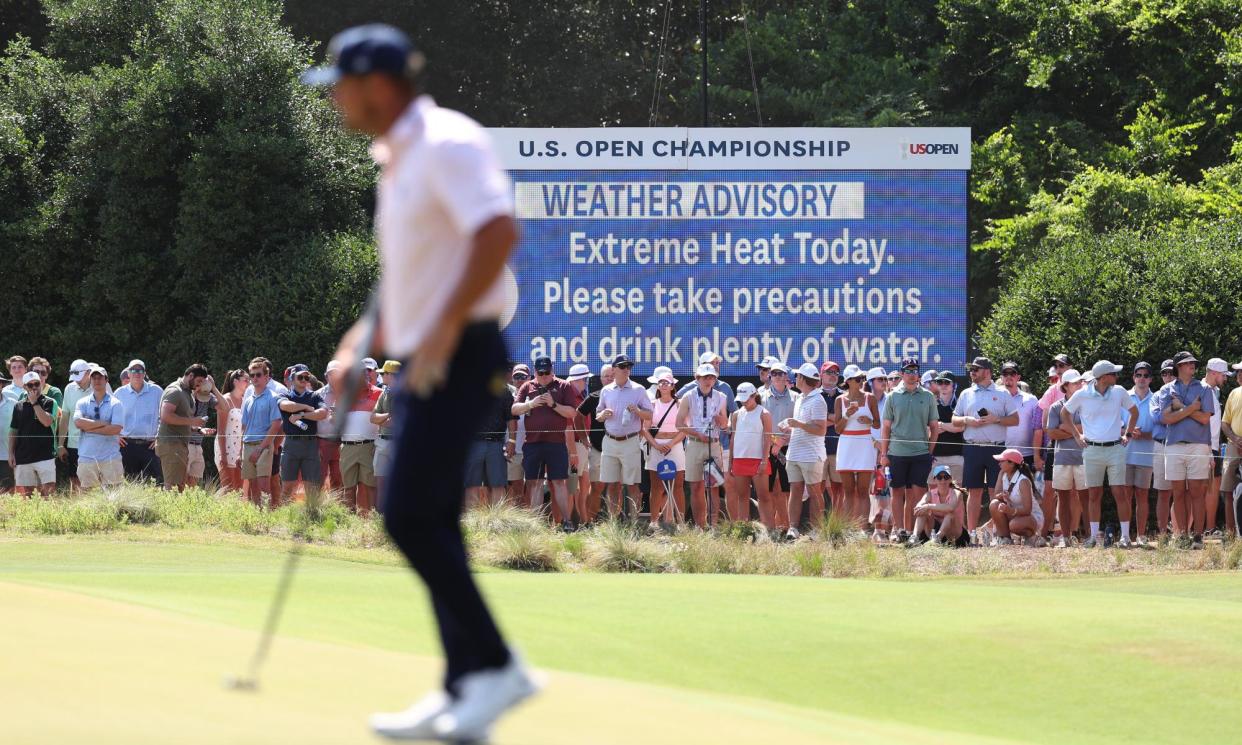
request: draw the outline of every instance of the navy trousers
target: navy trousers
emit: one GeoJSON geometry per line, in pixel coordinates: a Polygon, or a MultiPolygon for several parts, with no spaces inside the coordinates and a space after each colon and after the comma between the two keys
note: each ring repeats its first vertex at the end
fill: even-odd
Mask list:
{"type": "Polygon", "coordinates": [[[159,484],[163,483],[162,465],[159,458],[147,442],[126,443],[121,449],[123,468],[126,477],[132,479],[140,481],[152,479],[159,484]]]}
{"type": "Polygon", "coordinates": [[[469,570],[460,520],[467,455],[478,431],[494,411],[505,386],[507,351],[496,322],[472,324],[465,329],[443,387],[425,400],[403,390],[396,396],[393,411],[395,446],[382,496],[386,530],[428,588],[446,659],[445,689],[456,695],[456,683],[464,674],[508,664],[509,652],[469,570]]]}

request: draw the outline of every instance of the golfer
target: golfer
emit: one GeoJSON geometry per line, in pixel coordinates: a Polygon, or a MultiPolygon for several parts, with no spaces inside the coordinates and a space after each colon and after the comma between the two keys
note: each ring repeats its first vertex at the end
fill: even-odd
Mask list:
{"type": "Polygon", "coordinates": [[[517,237],[509,184],[483,127],[460,113],[441,108],[418,88],[423,58],[403,32],[386,25],[368,25],[345,30],[329,42],[330,64],[304,73],[306,84],[333,86],[332,97],[347,127],[375,137],[373,152],[381,165],[375,220],[381,270],[378,323],[372,349],[360,353],[356,348],[368,333],[366,318],[345,335],[336,356],[344,369],[353,369],[361,355],[382,353],[405,362],[392,405],[393,456],[382,497],[386,529],[429,590],[447,662],[444,686],[402,712],[373,715],[371,725],[377,733],[391,738],[454,741],[482,741],[501,714],[538,690],[519,657],[506,646],[470,574],[460,524],[466,454],[479,427],[494,410],[505,387],[507,351],[497,323],[505,303],[500,273],[517,237]]]}

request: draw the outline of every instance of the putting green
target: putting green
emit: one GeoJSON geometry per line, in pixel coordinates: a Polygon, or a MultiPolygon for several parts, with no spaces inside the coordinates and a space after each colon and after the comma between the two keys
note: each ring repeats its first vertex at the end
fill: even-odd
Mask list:
{"type": "MultiPolygon", "coordinates": [[[[1242,721],[1236,707],[1237,671],[1242,663],[1242,577],[1235,573],[1040,580],[838,581],[771,577],[486,574],[479,576],[505,627],[537,666],[552,670],[548,691],[498,729],[497,743],[616,742],[722,743],[777,738],[789,742],[1185,742],[1231,742],[1242,721]]],[[[278,542],[265,550],[224,544],[153,543],[105,537],[16,539],[0,537],[1,699],[21,716],[0,718],[0,742],[48,743],[90,738],[91,742],[366,742],[365,712],[398,707],[434,683],[439,667],[429,613],[409,574],[398,567],[305,557],[259,693],[221,691],[222,674],[242,670],[283,562],[278,542]]]]}

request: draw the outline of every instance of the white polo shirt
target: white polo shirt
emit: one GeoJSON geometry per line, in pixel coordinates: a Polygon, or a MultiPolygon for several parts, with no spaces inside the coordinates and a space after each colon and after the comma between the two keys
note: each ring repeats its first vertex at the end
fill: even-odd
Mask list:
{"type": "Polygon", "coordinates": [[[1126,390],[1118,385],[1113,385],[1103,394],[1099,393],[1094,383],[1084,387],[1074,394],[1065,405],[1065,409],[1072,413],[1078,413],[1081,419],[1083,436],[1085,440],[1097,442],[1113,442],[1120,439],[1122,426],[1128,421],[1125,413],[1133,404],[1126,390]]]}
{"type": "MultiPolygon", "coordinates": [[[[513,214],[512,185],[494,153],[489,135],[477,122],[460,113],[438,107],[429,95],[420,95],[409,106],[384,137],[377,139],[371,153],[382,169],[377,190],[376,229],[381,269],[380,306],[383,332],[388,354],[398,359],[411,355],[437,321],[468,267],[473,237],[480,228],[496,217],[513,214]]],[[[499,277],[470,310],[470,320],[498,319],[505,305],[503,277],[499,277]]]]}

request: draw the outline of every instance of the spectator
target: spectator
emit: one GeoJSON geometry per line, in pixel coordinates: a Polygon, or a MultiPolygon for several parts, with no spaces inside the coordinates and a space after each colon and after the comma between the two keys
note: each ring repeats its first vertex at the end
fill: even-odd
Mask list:
{"type": "Polygon", "coordinates": [[[1172,486],[1173,506],[1176,513],[1174,521],[1180,533],[1179,548],[1202,548],[1202,537],[1204,497],[1211,479],[1212,465],[1210,435],[1210,422],[1214,407],[1214,399],[1209,388],[1194,377],[1198,362],[1191,353],[1182,351],[1173,358],[1177,379],[1162,388],[1152,401],[1152,414],[1166,425],[1165,476],[1172,486]]]}
{"type": "Polygon", "coordinates": [[[945,465],[935,465],[930,472],[930,487],[914,508],[915,516],[910,545],[916,546],[929,540],[934,543],[952,545],[959,547],[969,545],[970,539],[964,524],[965,502],[968,493],[954,481],[950,468],[945,465]]]}
{"type": "MultiPolygon", "coordinates": [[[[593,480],[585,504],[577,505],[581,521],[591,523],[599,512],[604,485],[599,480],[603,443],[605,435],[604,424],[596,415],[599,402],[599,390],[588,395],[578,407],[578,412],[588,419],[589,427],[588,439],[591,447],[588,452],[588,468],[593,480]]],[[[599,373],[601,388],[615,382],[612,364],[603,364],[599,373]]],[[[655,387],[657,383],[653,376],[647,379],[655,387]]]]}
{"type": "MultiPolygon", "coordinates": [[[[640,431],[649,426],[654,408],[643,387],[629,378],[633,363],[626,355],[619,355],[613,361],[614,382],[601,390],[596,418],[604,422],[605,431],[599,477],[609,502],[610,515],[619,516],[623,513],[622,495],[632,486],[636,493],[641,480],[640,431]]],[[[631,501],[635,518],[640,508],[639,500],[631,501]]]]}
{"type": "MultiPolygon", "coordinates": [[[[1064,409],[1081,417],[1081,433],[1072,418],[1061,423],[1071,429],[1080,445],[1084,447],[1083,457],[1089,496],[1088,511],[1090,535],[1085,547],[1103,546],[1105,542],[1099,529],[1105,475],[1110,485],[1124,485],[1126,481],[1126,449],[1129,439],[1128,433],[1136,426],[1138,419],[1136,408],[1125,390],[1116,384],[1117,374],[1124,368],[1102,359],[1092,367],[1092,383],[1075,393],[1064,409]],[[1123,412],[1129,415],[1123,422],[1123,412]]],[[[1127,500],[1114,498],[1121,526],[1119,548],[1129,548],[1130,506],[1127,500]]]]}
{"type": "Polygon", "coordinates": [[[22,377],[22,384],[27,397],[16,404],[9,429],[9,464],[15,474],[16,487],[21,494],[28,495],[36,488],[43,496],[51,495],[56,483],[53,426],[57,413],[57,405],[53,399],[43,393],[44,383],[39,374],[32,369],[22,377]]]}
{"type": "Polygon", "coordinates": [[[1000,463],[1000,472],[994,497],[990,504],[990,513],[998,537],[993,544],[1008,545],[1013,543],[1012,536],[1029,539],[1038,547],[1043,526],[1043,514],[1034,492],[1033,472],[1021,453],[1015,449],[1006,449],[1000,454],[993,457],[1000,463]]]}
{"type": "MultiPolygon", "coordinates": [[[[1155,413],[1155,401],[1159,388],[1152,398],[1149,406],[1153,424],[1153,488],[1157,490],[1157,503],[1156,512],[1158,533],[1162,536],[1170,535],[1172,488],[1170,481],[1166,478],[1166,467],[1167,461],[1165,443],[1167,439],[1167,427],[1155,413]]],[[[1162,362],[1159,374],[1161,379],[1160,389],[1170,384],[1177,378],[1172,359],[1167,359],[1162,362]]]]}
{"type": "Polygon", "coordinates": [[[1017,364],[1011,360],[1002,364],[1001,373],[1002,385],[1013,399],[1018,414],[1018,423],[1006,429],[1005,443],[1007,448],[1015,449],[1022,453],[1025,462],[1037,473],[1043,470],[1042,443],[1043,439],[1042,420],[1043,416],[1039,406],[1039,401],[1030,393],[1022,390],[1021,372],[1017,364]]]}
{"type": "Polygon", "coordinates": [[[321,421],[317,427],[321,469],[325,477],[325,486],[333,492],[343,489],[343,480],[341,472],[341,451],[340,440],[334,416],[340,379],[340,362],[332,359],[326,366],[324,374],[325,384],[316,391],[323,399],[330,413],[329,417],[321,421]]]}
{"type": "Polygon", "coordinates": [[[1222,480],[1223,458],[1221,451],[1222,409],[1220,398],[1220,389],[1228,379],[1229,371],[1229,363],[1221,358],[1212,358],[1207,362],[1204,383],[1212,392],[1214,407],[1210,424],[1210,433],[1213,452],[1213,477],[1205,496],[1205,521],[1204,532],[1218,538],[1224,537],[1217,527],[1216,516],[1221,499],[1220,488],[1222,480]]]}
{"type": "Polygon", "coordinates": [[[81,486],[77,472],[79,439],[80,433],[75,424],[76,418],[74,414],[78,401],[87,395],[91,388],[90,374],[90,366],[85,360],[77,359],[69,367],[69,382],[63,393],[63,402],[56,428],[58,448],[57,459],[58,483],[76,489],[81,486]]]}
{"type": "MultiPolygon", "coordinates": [[[[185,483],[186,487],[194,487],[204,480],[206,471],[203,444],[205,437],[214,437],[217,429],[200,426],[191,428],[188,444],[188,454],[187,473],[185,483]]],[[[217,410],[220,400],[215,387],[214,378],[209,375],[201,380],[193,396],[194,409],[193,416],[206,422],[211,412],[217,410]]]]}
{"type": "Polygon", "coordinates": [[[189,440],[192,428],[200,428],[206,424],[207,416],[194,417],[195,408],[194,393],[209,373],[204,365],[197,362],[186,369],[181,379],[169,385],[162,395],[156,450],[161,463],[165,488],[183,490],[187,480],[189,460],[189,440]]]}
{"type": "Polygon", "coordinates": [[[292,387],[289,393],[278,400],[282,430],[285,440],[281,463],[281,481],[291,489],[295,489],[298,480],[302,482],[306,507],[311,514],[316,514],[320,506],[320,492],[323,480],[319,446],[318,428],[330,415],[326,402],[317,389],[317,382],[306,364],[294,364],[291,369],[292,387]]]}
{"type": "MultiPolygon", "coordinates": [[[[40,357],[33,357],[29,363],[29,370],[38,374],[42,385],[42,395],[46,396],[54,400],[58,410],[62,407],[63,401],[63,392],[58,387],[48,384],[48,379],[51,369],[51,364],[47,359],[40,357]]],[[[53,425],[53,431],[56,427],[55,421],[53,425]]]]}
{"type": "Polygon", "coordinates": [[[1152,484],[1153,444],[1153,424],[1150,408],[1152,395],[1150,387],[1153,376],[1152,367],[1148,362],[1140,361],[1134,367],[1133,375],[1134,387],[1128,392],[1131,402],[1137,409],[1138,417],[1134,426],[1129,432],[1130,439],[1126,449],[1126,479],[1124,485],[1110,486],[1119,499],[1135,505],[1136,543],[1143,548],[1148,545],[1147,528],[1149,516],[1149,494],[1152,484]]]}
{"type": "Polygon", "coordinates": [[[10,493],[15,486],[14,474],[9,459],[9,439],[8,434],[12,420],[12,416],[17,400],[17,395],[11,392],[7,384],[0,392],[0,494],[10,493]]]}
{"type": "Polygon", "coordinates": [[[1066,401],[1084,386],[1079,372],[1071,368],[1059,375],[1061,396],[1055,400],[1048,412],[1044,428],[1054,445],[1053,487],[1057,496],[1058,521],[1061,527],[1061,536],[1057,544],[1057,548],[1067,548],[1084,512],[1087,490],[1086,472],[1083,464],[1082,449],[1069,427],[1063,424],[1072,417],[1081,421],[1080,415],[1064,411],[1066,401]]]}
{"type": "Polygon", "coordinates": [[[121,402],[125,418],[125,426],[121,434],[120,442],[124,471],[127,478],[142,480],[151,479],[162,485],[164,479],[160,461],[155,451],[161,408],[162,391],[147,381],[145,362],[134,358],[127,367],[129,382],[114,394],[121,402]]]}
{"type": "MultiPolygon", "coordinates": [[[[377,426],[377,436],[372,467],[375,479],[377,496],[384,494],[383,483],[389,468],[394,436],[391,431],[390,422],[392,406],[391,402],[392,396],[390,389],[396,382],[402,366],[401,362],[394,360],[386,360],[380,371],[382,378],[382,392],[376,401],[370,419],[371,423],[377,426]]],[[[378,505],[381,511],[383,505],[378,505]]]]}
{"type": "Polygon", "coordinates": [[[1050,409],[1051,405],[1062,398],[1061,389],[1059,385],[1061,375],[1071,367],[1066,354],[1059,354],[1054,357],[1053,364],[1048,374],[1051,383],[1040,399],[1040,406],[1045,414],[1050,409]]]}
{"type": "Polygon", "coordinates": [[[1242,361],[1231,366],[1235,376],[1235,382],[1239,384],[1230,394],[1226,400],[1221,422],[1222,431],[1227,441],[1221,487],[1221,492],[1225,499],[1228,534],[1242,537],[1242,522],[1238,519],[1240,503],[1235,501],[1234,494],[1239,482],[1239,469],[1242,465],[1242,361]]]}
{"type": "MultiPolygon", "coordinates": [[[[508,498],[511,503],[530,507],[525,488],[524,463],[524,446],[526,438],[525,415],[517,417],[516,435],[512,455],[509,459],[507,473],[509,490],[508,498]]],[[[508,388],[511,397],[516,401],[517,390],[533,376],[528,365],[520,363],[512,367],[508,388]]]]}
{"type": "Polygon", "coordinates": [[[276,439],[281,429],[281,414],[279,406],[279,395],[275,391],[271,377],[272,365],[264,358],[254,358],[247,367],[251,385],[244,396],[242,406],[243,451],[242,466],[242,478],[248,482],[246,486],[247,496],[254,505],[263,507],[263,493],[271,495],[270,507],[274,509],[279,506],[278,498],[271,492],[271,471],[276,439]]]}
{"type": "Polygon", "coordinates": [[[107,487],[120,486],[124,481],[124,471],[119,442],[125,419],[123,406],[118,398],[108,391],[108,375],[105,369],[97,365],[88,367],[88,378],[91,388],[87,396],[80,398],[75,406],[74,423],[79,432],[78,475],[82,489],[89,489],[99,486],[107,487]]]}
{"type": "Polygon", "coordinates": [[[791,433],[786,466],[789,475],[790,493],[788,500],[790,527],[786,537],[797,539],[803,501],[807,502],[810,510],[807,520],[814,526],[824,516],[824,502],[822,490],[823,470],[826,454],[824,439],[827,430],[828,410],[821,391],[818,370],[813,363],[804,363],[797,372],[796,382],[800,395],[795,403],[793,415],[777,424],[779,430],[791,433]]]}
{"type": "Polygon", "coordinates": [[[1004,442],[1008,427],[1018,423],[1017,409],[1013,397],[993,384],[993,364],[987,357],[977,357],[968,367],[973,385],[960,393],[954,413],[953,423],[964,427],[964,483],[969,495],[966,516],[967,528],[976,544],[981,542],[977,529],[984,489],[990,487],[999,477],[999,463],[995,459],[1005,448],[1004,442]]]}
{"type": "Polygon", "coordinates": [[[692,508],[696,526],[702,529],[714,524],[718,509],[713,496],[710,508],[704,482],[714,466],[718,470],[723,460],[720,443],[720,432],[728,426],[728,416],[724,393],[718,389],[716,368],[709,363],[701,363],[695,372],[695,385],[687,394],[685,386],[679,392],[678,429],[686,434],[685,447],[686,459],[685,480],[690,483],[692,508]]]}
{"type": "Polygon", "coordinates": [[[658,391],[659,381],[665,375],[672,375],[672,369],[666,366],[657,366],[653,371],[652,375],[647,378],[648,386],[647,390],[649,398],[653,401],[658,397],[659,389],[658,391]]]}
{"type": "MultiPolygon", "coordinates": [[[[920,378],[920,385],[922,387],[935,395],[936,391],[933,389],[933,385],[938,373],[936,370],[932,369],[923,372],[920,378]]],[[[929,474],[929,479],[931,478],[929,474]]]]}
{"type": "MultiPolygon", "coordinates": [[[[278,429],[277,434],[273,442],[271,469],[269,477],[270,493],[270,503],[273,509],[284,503],[283,494],[283,482],[279,475],[284,441],[283,433],[278,429]]],[[[275,398],[279,399],[288,395],[290,391],[289,384],[291,367],[284,370],[278,381],[273,374],[268,383],[267,387],[275,398]]],[[[271,370],[276,369],[267,357],[256,357],[255,361],[266,363],[271,370]]],[[[252,383],[248,392],[252,392],[254,387],[252,383]]],[[[376,376],[372,375],[371,380],[376,376]]]]}
{"type": "MultiPolygon", "coordinates": [[[[777,516],[784,515],[786,521],[777,525],[784,532],[788,532],[788,497],[790,486],[786,464],[789,435],[776,429],[769,433],[770,443],[768,491],[774,504],[780,505],[777,509],[777,516]]],[[[761,402],[774,424],[793,416],[794,406],[800,394],[789,387],[789,370],[780,360],[774,360],[769,375],[769,384],[766,391],[761,390],[761,402]]]]}
{"type": "Polygon", "coordinates": [[[889,386],[888,376],[883,368],[876,366],[867,371],[866,375],[867,383],[866,388],[872,395],[875,400],[880,419],[874,421],[871,425],[871,432],[873,443],[873,447],[877,452],[877,461],[882,428],[882,418],[884,414],[889,386]]]}
{"type": "Polygon", "coordinates": [[[914,508],[921,492],[925,492],[932,464],[931,452],[937,440],[939,418],[934,396],[919,384],[919,362],[915,357],[902,360],[900,372],[901,382],[888,397],[888,403],[884,410],[880,450],[880,462],[891,470],[889,485],[892,495],[893,532],[890,536],[890,542],[908,542],[914,530],[914,508]]]}
{"type": "Polygon", "coordinates": [[[847,513],[856,525],[863,526],[867,523],[871,480],[875,472],[878,452],[873,445],[871,431],[873,422],[880,420],[879,408],[874,395],[865,390],[865,374],[858,366],[850,364],[844,369],[845,390],[834,403],[834,419],[840,423],[837,468],[842,478],[847,513]]]}
{"type": "MultiPolygon", "coordinates": [[[[577,511],[578,521],[584,521],[586,502],[591,490],[591,463],[588,433],[588,419],[582,412],[577,412],[572,422],[574,438],[574,449],[577,455],[577,466],[571,468],[568,484],[571,511],[577,511]]],[[[579,363],[572,365],[566,380],[574,391],[579,407],[584,404],[588,393],[588,385],[591,373],[587,365],[579,363]]],[[[571,514],[567,519],[573,519],[571,514]]]]}
{"type": "Polygon", "coordinates": [[[247,371],[240,369],[229,371],[224,380],[224,384],[217,397],[217,431],[214,450],[215,461],[220,478],[221,486],[226,489],[240,491],[244,488],[241,475],[242,441],[243,433],[241,419],[241,408],[245,392],[250,383],[247,371]]]}
{"type": "Polygon", "coordinates": [[[17,355],[13,355],[6,360],[6,367],[9,372],[11,380],[4,388],[2,392],[8,394],[15,402],[24,396],[24,390],[21,382],[27,370],[27,360],[23,356],[17,355]]]}
{"type": "MultiPolygon", "coordinates": [[[[755,386],[747,381],[738,386],[737,396],[739,407],[730,417],[729,428],[733,435],[731,442],[731,476],[734,482],[726,509],[732,521],[749,521],[749,495],[753,486],[757,497],[759,516],[766,529],[775,530],[777,514],[767,489],[766,469],[769,433],[776,431],[769,413],[759,405],[760,396],[755,386]]],[[[788,523],[787,517],[782,523],[788,523]]]]}
{"type": "Polygon", "coordinates": [[[507,484],[507,459],[512,457],[517,434],[516,419],[511,413],[514,399],[507,385],[494,410],[485,420],[470,447],[465,464],[465,490],[466,504],[471,506],[504,503],[507,484]]]}
{"type": "MultiPolygon", "coordinates": [[[[576,463],[577,453],[570,454],[570,447],[574,445],[572,426],[578,403],[576,395],[567,382],[554,376],[551,358],[541,357],[534,361],[535,378],[524,383],[518,390],[511,413],[515,415],[527,415],[523,465],[529,504],[537,511],[542,510],[543,502],[541,479],[545,468],[550,489],[562,516],[571,514],[568,499],[567,481],[571,463],[576,463]]],[[[569,531],[573,526],[568,520],[563,520],[562,529],[569,531]]]]}
{"type": "MultiPolygon", "coordinates": [[[[699,358],[699,364],[710,364],[715,368],[717,377],[713,388],[725,397],[725,410],[726,420],[737,408],[733,390],[729,384],[719,379],[719,370],[722,358],[712,350],[701,354],[699,358]]],[[[708,520],[714,526],[718,517],[719,499],[719,492],[731,489],[731,485],[726,481],[708,488],[712,513],[708,520]]],[[[727,431],[721,431],[719,435],[721,454],[718,465],[722,475],[729,472],[728,465],[729,436],[727,431]]],[[[687,382],[678,393],[678,398],[684,400],[689,392],[697,387],[697,382],[687,382]]],[[[691,445],[687,445],[687,454],[689,458],[691,445]]],[[[693,468],[693,464],[688,461],[688,468],[693,468]]]]}
{"type": "Polygon", "coordinates": [[[654,472],[661,461],[668,459],[675,464],[677,472],[672,484],[672,504],[668,504],[668,497],[663,486],[651,490],[650,529],[658,529],[660,521],[666,519],[669,524],[683,524],[685,515],[684,486],[686,459],[683,441],[687,436],[677,426],[679,401],[675,393],[677,382],[671,371],[662,373],[656,384],[658,392],[653,405],[651,424],[640,431],[648,446],[647,469],[654,472]]]}
{"type": "Polygon", "coordinates": [[[767,356],[760,362],[756,364],[757,374],[759,381],[757,389],[762,395],[762,392],[768,385],[771,370],[775,364],[779,364],[779,360],[771,356],[767,356]]]}
{"type": "Polygon", "coordinates": [[[942,370],[931,383],[932,389],[936,396],[939,434],[932,452],[934,464],[948,467],[954,485],[962,484],[963,468],[963,425],[953,424],[953,410],[956,404],[956,383],[951,373],[942,370]]]}
{"type": "Polygon", "coordinates": [[[340,432],[340,464],[346,504],[360,515],[365,515],[375,508],[375,443],[379,433],[377,425],[372,423],[371,416],[382,391],[375,384],[378,366],[373,359],[367,358],[362,361],[364,380],[363,385],[352,408],[346,414],[340,432]]]}
{"type": "Polygon", "coordinates": [[[837,469],[837,452],[839,441],[839,436],[835,427],[835,402],[842,392],[839,386],[841,368],[837,363],[829,361],[820,366],[821,393],[824,397],[828,412],[828,428],[825,437],[825,446],[826,456],[823,489],[830,496],[833,511],[838,514],[843,514],[846,509],[841,477],[837,469]]]}

